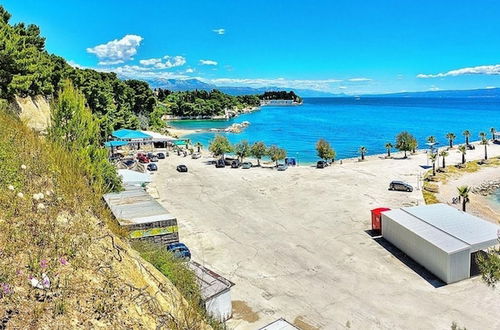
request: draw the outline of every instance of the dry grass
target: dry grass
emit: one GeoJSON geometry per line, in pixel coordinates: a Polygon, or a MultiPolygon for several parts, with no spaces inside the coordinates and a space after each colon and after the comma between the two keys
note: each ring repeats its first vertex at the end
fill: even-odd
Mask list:
{"type": "MultiPolygon", "coordinates": [[[[176,319],[173,314],[185,315],[182,304],[176,310],[171,308],[178,299],[172,292],[172,286],[168,281],[153,283],[147,279],[152,277],[144,272],[143,259],[131,257],[130,248],[115,233],[123,233],[102,203],[99,190],[90,186],[79,163],[69,154],[60,148],[43,140],[12,116],[0,110],[0,327],[19,329],[38,328],[82,328],[109,327],[113,328],[156,327],[183,329],[185,323],[182,317],[176,319]],[[165,304],[166,296],[171,300],[165,304]]],[[[199,324],[191,329],[203,327],[199,324]]]]}

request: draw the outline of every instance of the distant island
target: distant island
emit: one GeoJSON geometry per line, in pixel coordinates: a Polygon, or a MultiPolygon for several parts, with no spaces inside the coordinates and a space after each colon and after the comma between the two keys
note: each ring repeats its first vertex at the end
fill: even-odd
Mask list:
{"type": "Polygon", "coordinates": [[[243,95],[233,96],[222,92],[216,89],[209,91],[204,90],[184,91],[172,91],[160,88],[155,88],[154,92],[162,109],[160,113],[164,119],[171,120],[194,119],[228,119],[243,113],[246,113],[258,110],[261,105],[293,105],[302,103],[302,98],[291,91],[270,91],[260,95],[243,95]]]}

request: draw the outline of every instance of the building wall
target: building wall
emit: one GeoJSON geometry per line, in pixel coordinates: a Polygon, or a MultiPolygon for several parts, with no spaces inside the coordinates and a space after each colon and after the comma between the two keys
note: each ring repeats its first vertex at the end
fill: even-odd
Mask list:
{"type": "Polygon", "coordinates": [[[382,214],[382,237],[387,240],[397,247],[432,273],[446,283],[451,283],[450,270],[449,264],[450,259],[448,254],[399,224],[391,219],[386,215],[382,214]]]}
{"type": "Polygon", "coordinates": [[[205,302],[205,307],[208,314],[217,319],[223,321],[230,319],[232,316],[232,304],[230,291],[229,289],[224,292],[210,299],[205,302]]]}
{"type": "Polygon", "coordinates": [[[470,254],[471,254],[470,250],[464,250],[450,255],[449,274],[449,283],[456,282],[470,277],[470,265],[471,259],[470,254]]]}

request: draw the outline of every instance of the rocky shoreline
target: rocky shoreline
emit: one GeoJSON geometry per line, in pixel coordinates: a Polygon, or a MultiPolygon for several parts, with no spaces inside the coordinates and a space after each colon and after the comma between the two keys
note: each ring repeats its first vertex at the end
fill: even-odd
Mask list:
{"type": "Polygon", "coordinates": [[[494,180],[486,181],[477,186],[472,187],[471,190],[472,193],[477,194],[484,196],[488,196],[492,194],[496,191],[500,189],[500,179],[496,180],[494,180]]]}
{"type": "Polygon", "coordinates": [[[233,118],[243,114],[250,113],[255,111],[260,110],[260,106],[255,107],[248,107],[241,109],[224,109],[224,115],[210,116],[179,116],[167,115],[163,116],[163,120],[167,121],[176,120],[225,120],[233,118]]]}

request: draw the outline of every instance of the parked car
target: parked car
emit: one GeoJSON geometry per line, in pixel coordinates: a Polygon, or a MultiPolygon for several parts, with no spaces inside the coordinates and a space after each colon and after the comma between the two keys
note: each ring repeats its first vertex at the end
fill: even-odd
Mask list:
{"type": "Polygon", "coordinates": [[[287,168],[287,165],[283,164],[279,164],[277,167],[278,172],[279,171],[283,171],[287,170],[288,166],[287,168]]]}
{"type": "Polygon", "coordinates": [[[215,167],[218,168],[223,168],[225,167],[225,163],[223,159],[218,159],[215,164],[215,167]]]}
{"type": "Polygon", "coordinates": [[[173,253],[175,257],[179,258],[184,259],[190,260],[191,256],[191,253],[188,247],[183,243],[172,243],[168,245],[167,246],[167,251],[169,251],[173,253]]]}
{"type": "Polygon", "coordinates": [[[152,171],[157,171],[158,169],[157,165],[153,163],[149,163],[147,166],[147,170],[152,171]]]}
{"type": "Polygon", "coordinates": [[[188,169],[186,165],[178,165],[176,168],[178,172],[188,172],[188,169]]]}
{"type": "Polygon", "coordinates": [[[326,161],[322,160],[321,160],[317,162],[316,167],[316,168],[321,169],[322,169],[328,166],[328,163],[326,161]]]}
{"type": "Polygon", "coordinates": [[[201,156],[201,154],[199,153],[193,153],[191,156],[192,159],[199,159],[201,156]]]}
{"type": "Polygon", "coordinates": [[[150,152],[150,153],[147,154],[148,159],[152,162],[157,162],[158,160],[157,154],[156,156],[155,154],[150,152]]]}
{"type": "Polygon", "coordinates": [[[160,153],[156,153],[158,154],[156,155],[158,159],[165,159],[166,157],[165,153],[161,152],[158,152],[160,153]]]}
{"type": "Polygon", "coordinates": [[[123,161],[123,164],[128,167],[130,167],[135,164],[136,161],[132,159],[127,159],[123,161]]]}
{"type": "Polygon", "coordinates": [[[239,168],[240,164],[239,160],[233,160],[231,163],[231,168],[239,168]]]}
{"type": "Polygon", "coordinates": [[[466,146],[467,150],[475,150],[475,146],[471,144],[467,144],[466,146]]]}
{"type": "Polygon", "coordinates": [[[244,162],[241,164],[241,168],[244,169],[249,169],[254,165],[250,162],[244,162]]]}
{"type": "Polygon", "coordinates": [[[149,163],[149,158],[145,155],[141,153],[138,153],[136,157],[140,163],[149,163]]]}
{"type": "Polygon", "coordinates": [[[401,181],[393,181],[390,183],[389,190],[405,191],[410,192],[414,191],[413,190],[413,188],[411,185],[401,181]]]}

